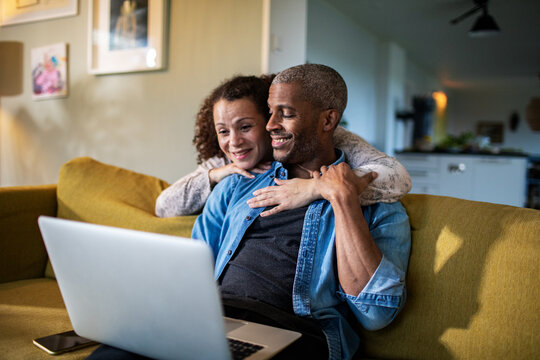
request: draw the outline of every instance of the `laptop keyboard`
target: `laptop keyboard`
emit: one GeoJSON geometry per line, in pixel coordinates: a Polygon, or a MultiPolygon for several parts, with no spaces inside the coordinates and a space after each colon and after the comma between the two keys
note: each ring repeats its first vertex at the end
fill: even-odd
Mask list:
{"type": "Polygon", "coordinates": [[[230,349],[234,360],[244,359],[256,352],[264,348],[258,345],[237,340],[232,339],[228,339],[230,349]]]}

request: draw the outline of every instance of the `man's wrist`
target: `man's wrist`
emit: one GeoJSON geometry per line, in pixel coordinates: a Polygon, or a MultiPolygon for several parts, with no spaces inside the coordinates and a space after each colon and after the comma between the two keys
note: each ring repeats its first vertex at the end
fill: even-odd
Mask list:
{"type": "Polygon", "coordinates": [[[342,186],[335,189],[330,193],[325,196],[325,199],[329,201],[332,205],[347,206],[353,205],[358,202],[358,193],[355,187],[342,186]]]}

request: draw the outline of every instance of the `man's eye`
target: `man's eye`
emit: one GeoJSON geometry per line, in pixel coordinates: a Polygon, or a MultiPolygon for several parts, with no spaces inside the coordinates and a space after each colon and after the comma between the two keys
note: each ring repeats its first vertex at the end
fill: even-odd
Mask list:
{"type": "Polygon", "coordinates": [[[284,113],[282,115],[283,118],[288,119],[292,118],[296,115],[292,114],[284,113]]]}

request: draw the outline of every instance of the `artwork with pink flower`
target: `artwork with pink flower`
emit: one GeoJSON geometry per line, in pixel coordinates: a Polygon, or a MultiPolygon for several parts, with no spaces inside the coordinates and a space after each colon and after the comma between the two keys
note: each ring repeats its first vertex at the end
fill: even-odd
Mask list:
{"type": "Polygon", "coordinates": [[[68,92],[67,65],[67,43],[59,43],[55,44],[31,49],[31,55],[33,99],[37,100],[44,99],[63,97],[67,96],[68,92]]]}

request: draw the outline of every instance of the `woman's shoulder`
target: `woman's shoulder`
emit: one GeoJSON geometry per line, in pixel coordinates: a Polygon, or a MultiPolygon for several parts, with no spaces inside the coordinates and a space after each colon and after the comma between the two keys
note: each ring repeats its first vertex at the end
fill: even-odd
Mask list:
{"type": "Polygon", "coordinates": [[[343,146],[370,146],[368,142],[364,139],[358,135],[349,131],[341,126],[338,126],[334,132],[334,140],[335,146],[339,148],[343,146]]]}
{"type": "Polygon", "coordinates": [[[214,156],[202,162],[199,166],[200,169],[209,170],[215,168],[224,166],[230,163],[230,161],[226,158],[218,156],[214,156]]]}

